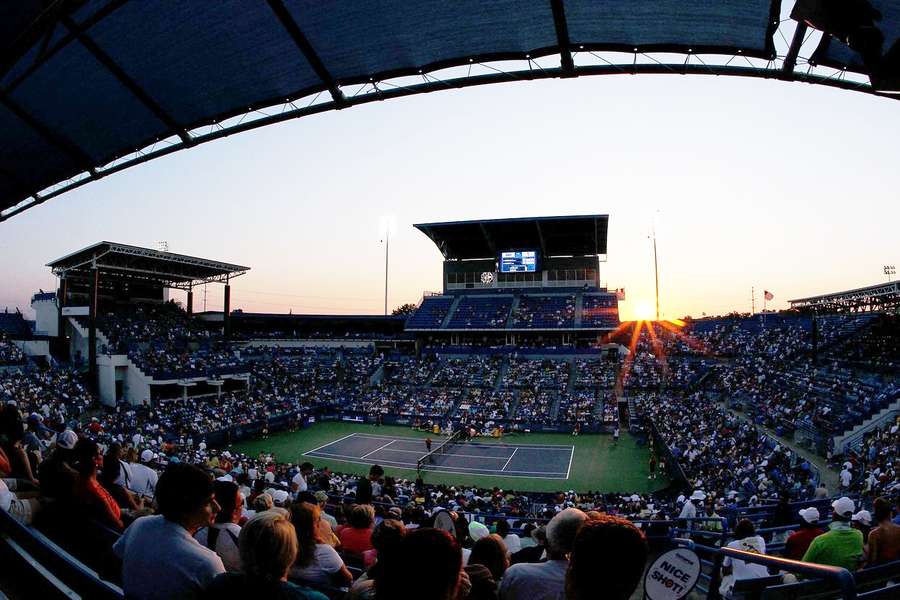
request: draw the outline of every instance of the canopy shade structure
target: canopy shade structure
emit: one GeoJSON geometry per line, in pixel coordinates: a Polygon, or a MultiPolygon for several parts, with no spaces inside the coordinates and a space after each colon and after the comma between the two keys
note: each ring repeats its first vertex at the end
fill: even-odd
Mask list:
{"type": "Polygon", "coordinates": [[[900,281],[894,281],[850,290],[797,299],[789,300],[792,309],[826,312],[891,311],[896,312],[900,311],[900,281]]]}
{"type": "Polygon", "coordinates": [[[156,283],[166,287],[189,290],[196,285],[217,282],[226,283],[235,277],[245,274],[251,268],[238,265],[217,261],[111,242],[103,241],[72,253],[47,264],[55,275],[62,278],[86,278],[95,267],[105,278],[112,277],[156,283]]]}
{"type": "Polygon", "coordinates": [[[496,258],[499,252],[520,249],[540,249],[542,257],[565,256],[585,256],[607,254],[608,215],[587,215],[464,221],[413,225],[432,240],[447,260],[458,260],[496,258]]]}
{"type": "Polygon", "coordinates": [[[655,73],[747,76],[808,82],[872,93],[867,84],[795,69],[806,29],[784,35],[781,0],[491,0],[404,0],[220,0],[213,2],[110,0],[25,0],[0,3],[0,221],[84,184],[160,156],[257,127],[322,112],[416,94],[493,83],[591,75],[655,73]]]}

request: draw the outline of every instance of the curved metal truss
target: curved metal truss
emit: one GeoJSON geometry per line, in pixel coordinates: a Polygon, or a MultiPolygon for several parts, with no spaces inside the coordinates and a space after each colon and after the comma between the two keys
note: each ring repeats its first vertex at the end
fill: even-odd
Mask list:
{"type": "Polygon", "coordinates": [[[899,96],[879,93],[872,88],[867,76],[849,71],[816,65],[810,60],[823,34],[790,19],[784,8],[774,35],[775,57],[769,60],[743,55],[739,51],[732,55],[708,54],[688,48],[678,52],[649,52],[635,48],[633,52],[603,51],[577,46],[539,56],[526,55],[524,60],[493,56],[471,57],[461,64],[449,65],[438,64],[412,75],[404,74],[340,86],[333,81],[314,90],[306,90],[294,97],[265,106],[252,106],[244,113],[217,120],[154,142],[103,166],[88,170],[47,188],[0,213],[0,222],[76,188],[136,165],[194,146],[260,127],[306,116],[402,97],[490,84],[605,75],[631,75],[654,74],[747,77],[814,84],[895,99],[899,96]]]}

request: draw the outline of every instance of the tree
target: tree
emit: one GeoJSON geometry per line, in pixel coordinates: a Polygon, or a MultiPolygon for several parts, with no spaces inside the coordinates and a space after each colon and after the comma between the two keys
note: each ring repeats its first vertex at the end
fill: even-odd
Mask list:
{"type": "Polygon", "coordinates": [[[409,303],[405,303],[397,307],[392,311],[392,315],[396,316],[405,315],[409,315],[416,311],[416,305],[409,303]]]}

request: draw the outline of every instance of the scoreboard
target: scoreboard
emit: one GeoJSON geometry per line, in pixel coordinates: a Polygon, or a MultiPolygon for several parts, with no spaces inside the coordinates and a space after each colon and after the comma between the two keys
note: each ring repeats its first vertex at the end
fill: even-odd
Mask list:
{"type": "Polygon", "coordinates": [[[520,251],[505,251],[500,254],[499,267],[500,273],[537,272],[538,253],[535,251],[518,250],[520,251]]]}

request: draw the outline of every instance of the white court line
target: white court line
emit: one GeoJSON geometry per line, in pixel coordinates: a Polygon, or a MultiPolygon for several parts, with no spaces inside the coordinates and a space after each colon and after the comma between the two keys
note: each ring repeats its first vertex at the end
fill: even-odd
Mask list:
{"type": "Polygon", "coordinates": [[[507,467],[518,450],[518,448],[515,448],[512,453],[509,457],[506,462],[501,469],[501,472],[505,471],[506,467],[507,467]]]}
{"type": "MultiPolygon", "coordinates": [[[[516,447],[524,449],[571,449],[575,446],[569,445],[519,444],[513,442],[500,442],[494,443],[472,442],[459,442],[471,446],[497,448],[508,447],[506,448],[516,447]]],[[[394,439],[400,441],[423,441],[425,438],[404,436],[390,436],[377,434],[361,433],[350,434],[357,437],[367,437],[389,439],[394,439]]],[[[441,439],[447,439],[449,436],[441,436],[441,439]]]]}
{"type": "Polygon", "coordinates": [[[339,439],[329,442],[306,452],[304,454],[317,451],[321,449],[332,445],[354,436],[358,434],[353,433],[339,439]]]}
{"type": "Polygon", "coordinates": [[[566,475],[566,479],[568,479],[570,474],[572,464],[574,455],[574,446],[573,446],[571,447],[570,448],[570,456],[567,470],[566,475]]]}
{"type": "MultiPolygon", "coordinates": [[[[426,466],[423,470],[429,472],[463,475],[483,476],[487,477],[500,475],[499,471],[487,470],[482,470],[488,472],[477,472],[478,468],[474,470],[466,467],[446,467],[446,469],[440,469],[430,468],[426,466]],[[445,470],[447,469],[460,469],[458,470],[445,470]]],[[[520,478],[561,480],[568,478],[562,473],[556,473],[550,472],[543,475],[534,475],[535,471],[507,471],[506,474],[513,473],[520,473],[514,476],[520,478]]],[[[321,452],[314,454],[304,453],[315,458],[324,458],[347,459],[344,461],[356,464],[369,464],[359,462],[359,457],[321,452]]],[[[416,464],[396,461],[379,461],[380,465],[416,470],[416,464]]]]}
{"type": "Polygon", "coordinates": [[[394,443],[397,440],[391,440],[391,441],[360,457],[360,459],[364,459],[372,454],[373,454],[381,450],[394,443]]]}

